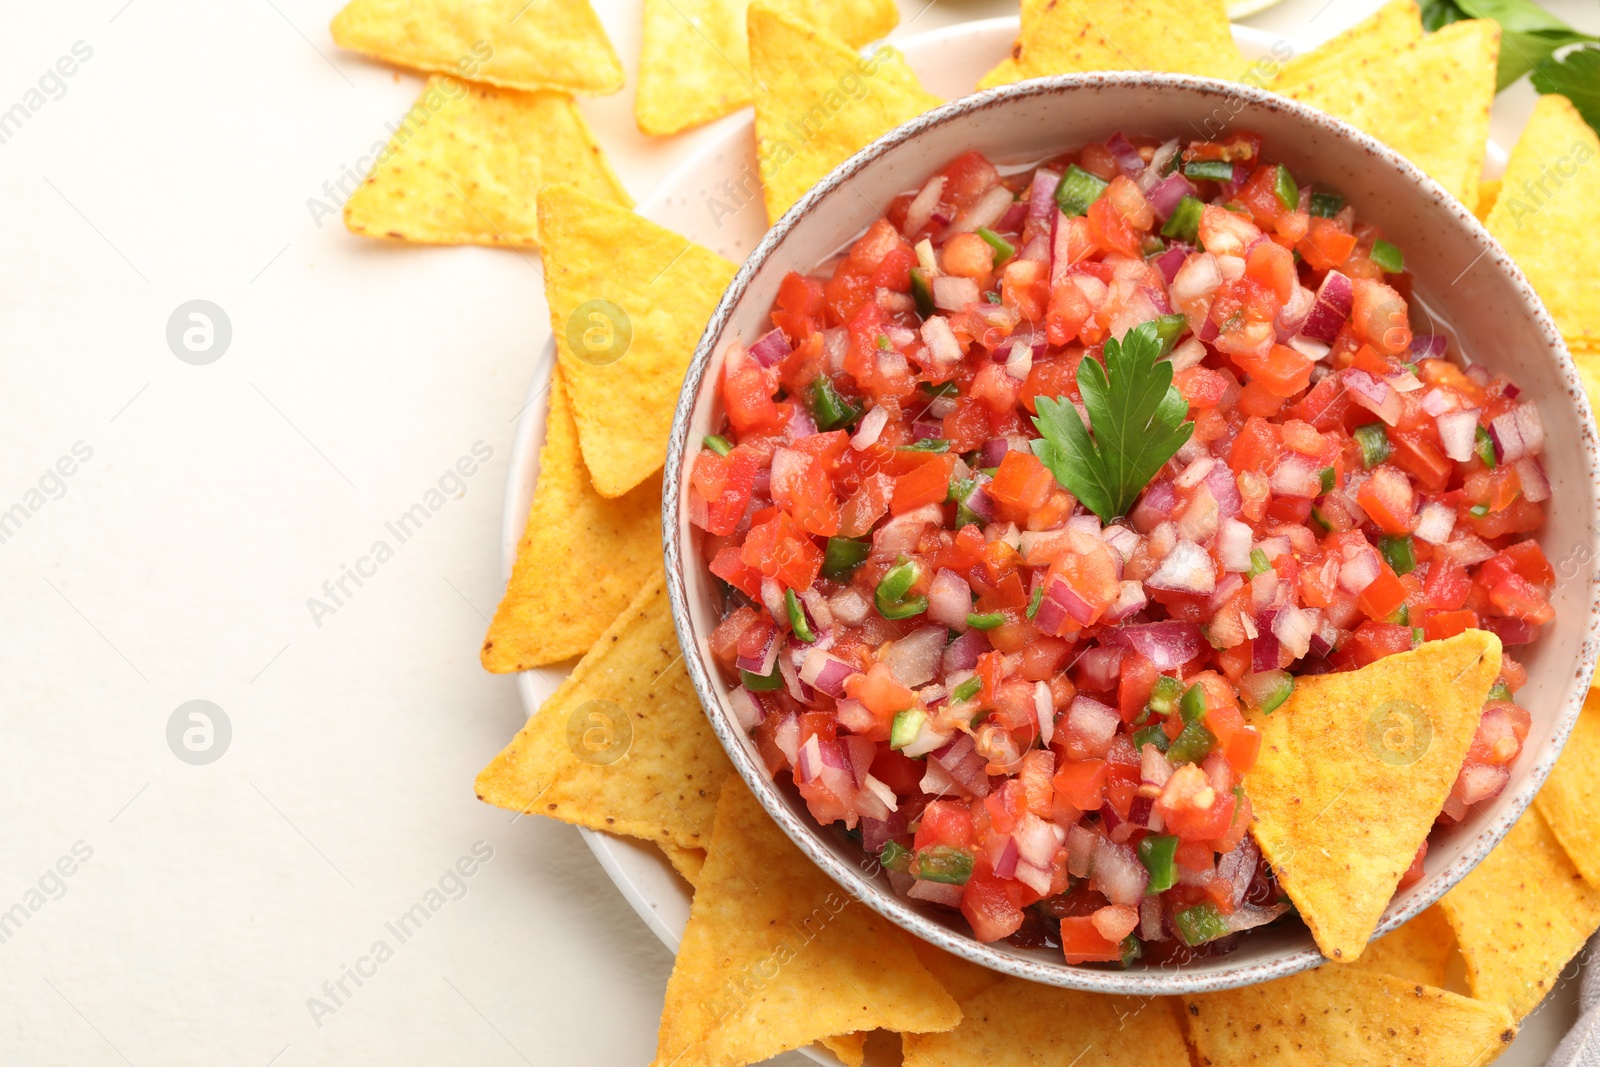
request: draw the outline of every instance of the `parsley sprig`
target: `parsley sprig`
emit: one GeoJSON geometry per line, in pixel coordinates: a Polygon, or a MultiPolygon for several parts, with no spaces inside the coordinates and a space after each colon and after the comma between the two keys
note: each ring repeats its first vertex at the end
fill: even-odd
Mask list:
{"type": "Polygon", "coordinates": [[[1065,398],[1038,397],[1035,424],[1042,437],[1032,442],[1033,451],[1062,485],[1107,523],[1127,513],[1148,482],[1191,436],[1194,425],[1186,420],[1188,405],[1173,384],[1172,363],[1160,358],[1163,346],[1152,321],[1129,330],[1121,340],[1109,339],[1104,346],[1105,364],[1087,355],[1077,367],[1077,380],[1093,433],[1086,427],[1072,403],[1065,398]]]}

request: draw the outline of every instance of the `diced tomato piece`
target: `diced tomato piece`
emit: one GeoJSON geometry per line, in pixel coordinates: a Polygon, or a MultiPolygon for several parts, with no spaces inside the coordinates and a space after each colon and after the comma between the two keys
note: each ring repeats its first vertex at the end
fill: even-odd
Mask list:
{"type": "Polygon", "coordinates": [[[1152,661],[1136,652],[1126,651],[1122,657],[1118,682],[1118,705],[1124,722],[1130,722],[1142,711],[1152,692],[1158,673],[1152,661]]]}
{"type": "Polygon", "coordinates": [[[954,468],[956,457],[946,454],[935,454],[915,469],[895,479],[890,511],[896,515],[930,504],[943,503],[949,495],[949,487],[954,468]]]}
{"type": "Polygon", "coordinates": [[[746,352],[736,348],[730,352],[723,369],[722,397],[728,417],[735,430],[742,432],[757,430],[775,425],[780,421],[780,409],[773,399],[774,390],[766,372],[756,360],[746,352]]]}
{"type": "Polygon", "coordinates": [[[1411,864],[1403,874],[1399,883],[1397,891],[1405,889],[1419,881],[1425,876],[1424,862],[1428,849],[1429,842],[1425,839],[1420,846],[1411,864]]]}
{"type": "Polygon", "coordinates": [[[1425,641],[1440,640],[1458,635],[1468,629],[1479,628],[1479,618],[1476,612],[1469,610],[1439,610],[1429,609],[1424,611],[1422,622],[1425,641]]]}
{"type": "Polygon", "coordinates": [[[1107,774],[1105,761],[1097,759],[1091,760],[1064,761],[1052,780],[1054,788],[1068,803],[1082,811],[1097,811],[1104,800],[1107,774]]]}
{"type": "Polygon", "coordinates": [[[1022,886],[1016,882],[999,878],[988,871],[974,871],[962,890],[961,911],[971,925],[975,937],[982,942],[996,941],[1015,933],[1023,921],[1021,906],[1022,886]]]}
{"type": "Polygon", "coordinates": [[[1380,574],[1358,597],[1358,607],[1372,620],[1382,620],[1396,612],[1405,601],[1407,592],[1406,587],[1395,574],[1387,562],[1380,563],[1380,574]]]}
{"type": "Polygon", "coordinates": [[[871,284],[875,287],[906,293],[911,291],[910,271],[917,263],[916,255],[910,247],[902,245],[892,249],[886,253],[871,277],[871,284]]]}
{"type": "Polygon", "coordinates": [[[915,706],[917,701],[914,693],[897,681],[887,665],[881,662],[874,664],[866,673],[852,675],[844,681],[847,694],[862,703],[879,718],[889,718],[898,712],[915,706]]]}
{"type": "Polygon", "coordinates": [[[1389,432],[1391,451],[1390,462],[1415,478],[1424,491],[1438,494],[1445,490],[1454,471],[1454,463],[1422,433],[1399,430],[1389,432]]]}
{"type": "Polygon", "coordinates": [[[1069,964],[1077,964],[1099,962],[1116,962],[1122,960],[1121,944],[1109,940],[1101,933],[1090,916],[1062,918],[1061,923],[1061,940],[1065,961],[1069,964]]]}
{"type": "Polygon", "coordinates": [[[1259,754],[1262,738],[1259,730],[1253,726],[1244,726],[1231,737],[1226,746],[1225,755],[1228,762],[1241,775],[1248,773],[1254,766],[1259,754]]]}
{"type": "Polygon", "coordinates": [[[1090,205],[1087,214],[1091,232],[1098,246],[1108,252],[1131,257],[1140,254],[1138,237],[1108,196],[1103,196],[1090,205]]]}
{"type": "Polygon", "coordinates": [[[1555,612],[1541,592],[1519,574],[1512,573],[1502,578],[1489,591],[1489,600],[1502,615],[1539,625],[1549,622],[1554,616],[1555,612]]]}
{"type": "Polygon", "coordinates": [[[1331,219],[1312,217],[1309,222],[1307,235],[1295,246],[1307,264],[1315,271],[1326,271],[1340,267],[1351,255],[1357,243],[1357,238],[1344,230],[1331,219]]]}
{"type": "Polygon", "coordinates": [[[1374,469],[1358,491],[1356,500],[1374,523],[1387,534],[1408,534],[1415,526],[1415,492],[1408,478],[1398,470],[1387,465],[1382,465],[1374,469]]]}
{"type": "Polygon", "coordinates": [[[973,845],[973,819],[971,811],[965,803],[951,800],[935,800],[929,802],[924,809],[914,839],[914,849],[919,851],[938,846],[966,849],[973,845]]]}
{"type": "Polygon", "coordinates": [[[1031,453],[1013,448],[1006,452],[988,489],[989,494],[994,500],[1025,512],[1030,511],[1043,505],[1055,487],[1054,475],[1031,453]]]}
{"type": "Polygon", "coordinates": [[[840,508],[822,459],[806,456],[803,460],[793,457],[780,473],[776,462],[771,483],[771,492],[774,503],[790,514],[806,532],[821,536],[833,536],[839,532],[840,508]]]}
{"type": "Polygon", "coordinates": [[[775,578],[788,588],[803,592],[810,588],[820,570],[823,553],[799,525],[786,513],[780,511],[767,520],[752,526],[740,550],[740,557],[746,566],[766,576],[775,578]]]}
{"type": "Polygon", "coordinates": [[[1282,398],[1292,397],[1307,387],[1314,364],[1310,358],[1285,345],[1273,344],[1264,357],[1236,353],[1231,355],[1233,362],[1249,374],[1273,395],[1282,398]]]}
{"type": "Polygon", "coordinates": [[[1413,635],[1410,627],[1369,620],[1362,623],[1351,636],[1351,642],[1355,649],[1358,663],[1363,665],[1400,652],[1410,651],[1413,645],[1413,635]]]}
{"type": "Polygon", "coordinates": [[[1178,372],[1174,377],[1174,384],[1192,408],[1199,409],[1213,408],[1221,402],[1227,391],[1228,379],[1221,374],[1202,365],[1195,365],[1178,372]]]}
{"type": "Polygon", "coordinates": [[[946,182],[941,199],[959,208],[969,207],[979,199],[991,188],[999,182],[999,173],[993,164],[980,152],[973,150],[965,153],[953,160],[943,171],[946,182]]]}
{"type": "MultiPolygon", "coordinates": [[[[1466,570],[1452,559],[1439,555],[1431,562],[1423,590],[1423,604],[1428,608],[1444,610],[1459,609],[1465,605],[1473,581],[1466,570]]],[[[1492,563],[1492,559],[1482,566],[1492,563]]]]}
{"type": "Polygon", "coordinates": [[[870,766],[870,773],[900,796],[914,795],[920,791],[919,783],[925,772],[925,763],[905,756],[885,745],[879,745],[870,766]]]}
{"type": "MultiPolygon", "coordinates": [[[[1280,306],[1289,303],[1299,285],[1293,253],[1289,249],[1270,241],[1259,241],[1250,250],[1247,257],[1246,274],[1272,289],[1280,306]]],[[[1274,194],[1273,203],[1277,202],[1274,194]]]]}
{"type": "Polygon", "coordinates": [[[733,532],[743,517],[751,498],[756,473],[761,461],[755,448],[740,444],[725,457],[705,448],[696,456],[691,475],[692,485],[706,503],[706,521],[702,527],[712,534],[727,535],[733,532]]]}
{"type": "Polygon", "coordinates": [[[761,574],[758,570],[744,563],[740,548],[730,545],[720,550],[714,557],[708,566],[713,573],[750,598],[759,598],[761,574]]]}

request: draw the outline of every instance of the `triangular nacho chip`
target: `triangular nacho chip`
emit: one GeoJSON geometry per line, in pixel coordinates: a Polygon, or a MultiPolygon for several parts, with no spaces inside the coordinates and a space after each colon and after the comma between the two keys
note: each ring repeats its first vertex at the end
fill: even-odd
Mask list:
{"type": "Polygon", "coordinates": [[[1004,976],[998,972],[966,961],[917,937],[913,942],[913,948],[921,962],[959,1003],[965,1003],[1000,982],[1004,976]]]}
{"type": "Polygon", "coordinates": [[[880,1028],[909,1032],[951,1029],[961,1020],[956,1003],[918,961],[906,934],[847,895],[787,839],[736,776],[723,785],[706,865],[701,871],[687,926],[667,988],[655,1062],[658,1067],[742,1067],[825,1038],[880,1028]]]}
{"type": "Polygon", "coordinates": [[[1593,263],[1600,250],[1600,170],[1592,164],[1600,150],[1600,138],[1564,96],[1541,95],[1528,123],[1511,154],[1500,195],[1485,224],[1528,277],[1566,338],[1600,345],[1600,290],[1585,263],[1593,263]]]}
{"type": "Polygon", "coordinates": [[[839,40],[759,1],[749,9],[749,50],[755,86],[756,130],[768,219],[774,222],[829,172],[882,134],[943,102],[922,87],[900,53],[891,46],[881,45],[865,58],[839,40]]]}
{"type": "Polygon", "coordinates": [[[706,855],[703,849],[684,849],[672,844],[658,841],[657,845],[677,873],[692,886],[695,884],[704,865],[706,855]]]}
{"type": "Polygon", "coordinates": [[[1476,998],[1506,1005],[1519,1021],[1535,1008],[1553,988],[1563,969],[1600,925],[1600,891],[1586,883],[1536,807],[1528,809],[1500,844],[1441,900],[1440,904],[1455,931],[1465,963],[1468,986],[1476,998]]]}
{"type": "Polygon", "coordinates": [[[1534,802],[1579,871],[1591,886],[1600,889],[1600,690],[1590,689],[1577,724],[1551,773],[1534,802]]]}
{"type": "Polygon", "coordinates": [[[731,766],[705,718],[686,671],[674,631],[662,573],[658,572],[511,742],[476,778],[477,797],[499,807],[690,849],[704,848],[709,838],[718,791],[731,766]]]}
{"type": "Polygon", "coordinates": [[[661,566],[660,518],[661,508],[660,477],[656,474],[622,497],[607,500],[594,490],[579,453],[578,434],[560,367],[553,369],[545,442],[539,454],[539,476],[510,581],[481,649],[482,666],[495,673],[509,673],[563,660],[586,651],[661,566]]]}
{"type": "MultiPolygon", "coordinates": [[[[746,15],[750,0],[643,0],[643,31],[635,109],[637,127],[646,134],[667,135],[709,122],[751,103],[754,84],[750,70],[746,15]]],[[[898,10],[892,0],[776,0],[775,6],[856,47],[885,36],[898,21],[898,10]]]]}
{"type": "Polygon", "coordinates": [[[1058,988],[1002,976],[995,985],[962,1002],[962,1023],[950,1032],[904,1035],[904,1067],[1028,1067],[1044,1063],[1090,1067],[1141,1067],[1188,1064],[1189,1056],[1171,999],[1110,996],[1058,988]]]}
{"type": "Polygon", "coordinates": [[[330,30],[336,44],[400,66],[455,75],[475,81],[526,90],[553,89],[592,95],[614,94],[624,84],[621,64],[588,0],[352,0],[333,19],[330,30]]]}
{"type": "Polygon", "coordinates": [[[536,247],[537,240],[536,194],[541,184],[566,181],[626,208],[632,204],[570,96],[550,91],[526,92],[476,84],[434,75],[344,209],[346,227],[361,235],[433,244],[472,244],[536,247]]]}
{"type": "Polygon", "coordinates": [[[605,497],[618,498],[649,478],[664,462],[671,421],[686,368],[708,320],[736,268],[722,257],[633,213],[568,185],[545,186],[539,197],[546,294],[557,351],[577,423],[583,457],[596,489],[605,497]]]}
{"type": "Polygon", "coordinates": [[[1249,716],[1262,733],[1261,755],[1244,784],[1254,809],[1254,836],[1326,957],[1347,962],[1360,957],[1400,881],[1432,827],[1458,775],[1479,722],[1485,698],[1502,665],[1500,640],[1485,631],[1469,630],[1460,635],[1382,659],[1358,670],[1298,678],[1290,699],[1275,712],[1249,716]]]}
{"type": "Polygon", "coordinates": [[[1277,91],[1325,76],[1346,77],[1357,71],[1389,63],[1398,50],[1423,38],[1420,10],[1415,0],[1393,0],[1368,18],[1307,53],[1288,60],[1266,86],[1277,91]]]}
{"type": "Polygon", "coordinates": [[[1456,947],[1454,934],[1441,909],[1434,905],[1399,928],[1370,943],[1360,959],[1348,966],[1358,969],[1391,975],[1405,980],[1442,988],[1446,985],[1450,959],[1456,947]]]}
{"type": "Polygon", "coordinates": [[[1498,1056],[1515,1037],[1516,1027],[1506,1008],[1395,977],[1347,967],[1326,965],[1291,977],[1222,992],[1186,997],[1189,1035],[1202,1064],[1232,1067],[1345,1067],[1482,1067],[1498,1056]]]}
{"type": "Polygon", "coordinates": [[[848,1067],[862,1067],[865,1060],[865,1046],[867,1037],[871,1030],[854,1033],[820,1038],[818,1043],[836,1056],[848,1067]]]}
{"type": "Polygon", "coordinates": [[[1023,0],[1020,32],[1011,56],[979,81],[980,89],[1048,75],[1110,70],[1143,70],[1182,73],[1229,79],[1239,77],[1247,66],[1232,37],[1224,0],[1023,0]]]}
{"type": "Polygon", "coordinates": [[[1340,66],[1278,91],[1347,121],[1402,154],[1466,205],[1475,207],[1488,137],[1489,112],[1494,98],[1500,30],[1491,19],[1459,21],[1408,45],[1387,57],[1351,71],[1340,66]]]}

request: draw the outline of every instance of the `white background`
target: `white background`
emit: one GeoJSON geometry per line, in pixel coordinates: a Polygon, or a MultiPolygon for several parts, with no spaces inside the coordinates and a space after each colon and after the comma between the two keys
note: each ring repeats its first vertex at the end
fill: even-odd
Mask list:
{"type": "MultiPolygon", "coordinates": [[[[93,853],[0,949],[0,1063],[77,1065],[644,1064],[651,1057],[670,957],[615,892],[572,828],[478,804],[471,781],[524,719],[512,680],[482,673],[476,651],[500,590],[497,526],[514,418],[548,328],[535,262],[508,250],[399,248],[357,239],[307,208],[407,110],[422,83],[332,46],[329,0],[121,0],[23,5],[13,0],[0,23],[0,112],[81,41],[94,54],[0,150],[0,512],[19,502],[78,441],[93,454],[0,550],[0,912],[21,901],[75,844],[93,853]],[[480,440],[494,456],[433,519],[318,627],[306,605],[411,505],[480,440]],[[374,943],[480,840],[494,855],[432,920],[318,1026],[306,1004],[374,943]],[[181,363],[166,346],[168,316],[195,297],[220,304],[233,324],[231,347],[208,367],[181,363]],[[189,699],[214,700],[233,726],[226,755],[207,767],[182,763],[166,744],[167,719],[189,699]]],[[[631,75],[627,91],[582,105],[636,199],[694,145],[697,134],[651,142],[631,122],[638,4],[603,0],[596,5],[631,75]]],[[[1319,38],[1355,22],[1375,4],[1292,0],[1250,22],[1319,38]]],[[[1015,10],[1001,0],[904,3],[901,34],[1015,10]]],[[[1532,96],[1525,87],[1501,98],[1498,136],[1512,138],[1532,96]]],[[[1573,0],[1549,6],[1596,29],[1595,5],[1573,0]]]]}

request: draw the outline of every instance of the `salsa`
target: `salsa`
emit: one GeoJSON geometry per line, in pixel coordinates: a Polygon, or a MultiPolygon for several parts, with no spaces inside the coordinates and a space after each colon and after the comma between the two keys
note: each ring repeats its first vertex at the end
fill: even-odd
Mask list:
{"type": "MultiPolygon", "coordinates": [[[[783,279],[765,336],[728,349],[720,385],[726,425],[695,456],[688,499],[709,569],[727,585],[726,612],[709,645],[731,684],[735,709],[773,776],[789,775],[817,821],[854,835],[905,896],[960,909],[978,939],[1060,948],[1069,963],[1127,964],[1216,954],[1291,910],[1250,836],[1249,775],[1261,742],[1242,710],[1273,711],[1305,674],[1347,670],[1477,626],[1497,633],[1508,648],[1532,642],[1552,616],[1553,570],[1534,539],[1551,489],[1540,465],[1543,425],[1512,383],[1469,361],[1448,333],[1419,331],[1404,256],[1335,192],[1299,180],[1244,131],[1217,142],[1114,136],[1025,168],[1005,171],[973,151],[888,205],[883,218],[818,273],[783,279]]],[[[1526,673],[1508,653],[1461,774],[1438,820],[1445,826],[1503,790],[1531,723],[1512,697],[1526,673]]],[[[1402,887],[1420,876],[1425,843],[1402,887]]]]}

